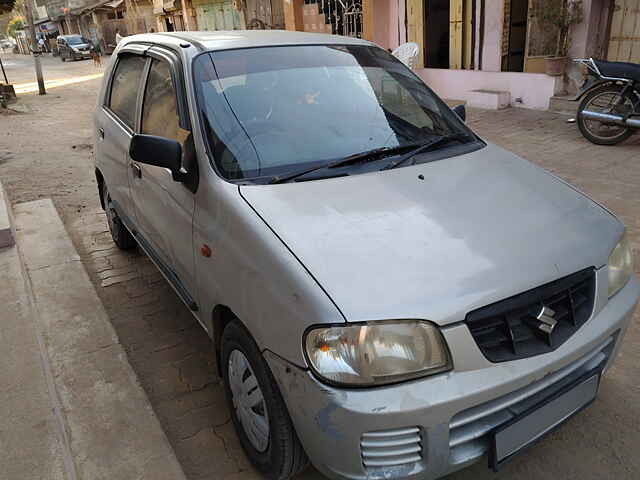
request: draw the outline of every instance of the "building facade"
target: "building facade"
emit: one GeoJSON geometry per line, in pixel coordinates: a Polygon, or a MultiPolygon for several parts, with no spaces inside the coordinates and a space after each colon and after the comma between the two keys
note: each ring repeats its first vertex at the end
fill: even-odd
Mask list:
{"type": "MultiPolygon", "coordinates": [[[[554,54],[558,36],[557,29],[545,23],[534,14],[545,4],[543,0],[283,0],[287,29],[316,32],[322,31],[365,38],[390,50],[405,42],[415,42],[420,48],[415,72],[443,97],[473,102],[479,91],[495,91],[508,93],[512,105],[540,109],[547,109],[552,96],[566,92],[573,93],[582,80],[582,72],[570,63],[565,77],[553,77],[545,74],[544,58],[554,54]]],[[[640,0],[582,0],[583,20],[571,29],[570,58],[592,57],[640,63],[640,0]]]]}

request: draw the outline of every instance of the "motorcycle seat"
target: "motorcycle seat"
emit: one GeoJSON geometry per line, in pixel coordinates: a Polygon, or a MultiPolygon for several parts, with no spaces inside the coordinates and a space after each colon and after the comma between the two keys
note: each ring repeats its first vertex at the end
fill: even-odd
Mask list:
{"type": "Polygon", "coordinates": [[[595,60],[595,63],[600,71],[605,76],[610,77],[630,79],[640,82],[640,64],[637,64],[625,62],[612,62],[595,60]]]}

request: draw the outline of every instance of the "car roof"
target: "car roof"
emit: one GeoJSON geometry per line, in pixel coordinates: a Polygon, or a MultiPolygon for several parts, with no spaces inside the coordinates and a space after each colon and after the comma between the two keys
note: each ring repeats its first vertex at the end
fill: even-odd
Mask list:
{"type": "Polygon", "coordinates": [[[142,34],[125,37],[126,43],[133,42],[146,42],[158,44],[175,44],[176,40],[189,43],[204,51],[233,49],[238,48],[263,47],[272,46],[295,45],[339,44],[372,45],[371,43],[361,39],[334,35],[278,30],[235,30],[229,31],[162,32],[150,34],[142,34]]]}

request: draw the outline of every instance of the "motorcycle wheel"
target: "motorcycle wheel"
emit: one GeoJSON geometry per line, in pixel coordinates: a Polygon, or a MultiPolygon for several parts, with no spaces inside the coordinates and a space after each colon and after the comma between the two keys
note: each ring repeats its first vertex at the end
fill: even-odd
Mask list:
{"type": "Polygon", "coordinates": [[[629,113],[633,110],[634,106],[632,99],[627,96],[624,99],[624,103],[616,105],[622,93],[624,87],[616,85],[607,85],[590,91],[582,101],[578,109],[577,122],[580,130],[584,137],[594,144],[603,145],[615,145],[627,139],[634,133],[634,129],[630,127],[586,119],[580,113],[586,110],[621,115],[625,115],[629,113]]]}

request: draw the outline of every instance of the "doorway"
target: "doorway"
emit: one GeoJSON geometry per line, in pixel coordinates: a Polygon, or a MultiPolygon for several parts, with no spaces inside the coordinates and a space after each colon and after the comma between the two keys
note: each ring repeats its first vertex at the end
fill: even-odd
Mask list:
{"type": "Polygon", "coordinates": [[[503,46],[503,51],[502,70],[513,72],[524,72],[527,38],[527,27],[529,0],[505,0],[505,13],[504,28],[507,29],[508,35],[503,37],[507,40],[507,44],[503,46]]]}
{"type": "Polygon", "coordinates": [[[430,0],[425,3],[425,67],[430,68],[450,68],[450,0],[430,0]]]}

